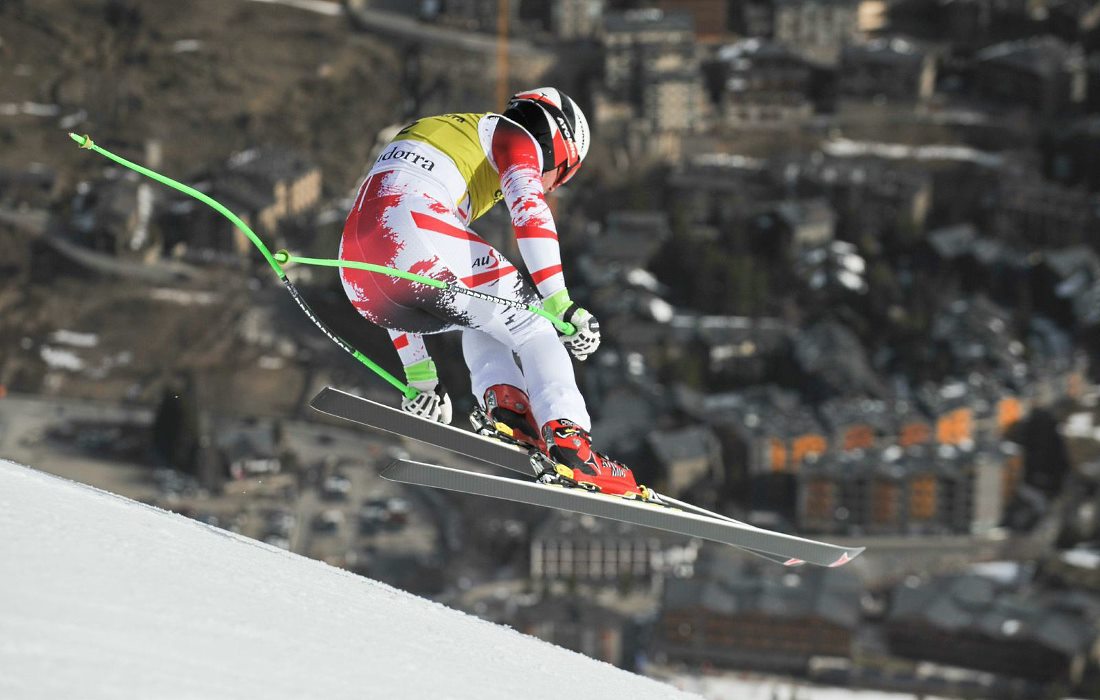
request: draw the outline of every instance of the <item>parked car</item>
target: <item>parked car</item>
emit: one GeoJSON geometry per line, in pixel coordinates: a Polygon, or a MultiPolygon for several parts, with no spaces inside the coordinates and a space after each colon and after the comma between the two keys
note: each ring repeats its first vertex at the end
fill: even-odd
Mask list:
{"type": "Polygon", "coordinates": [[[343,512],[337,509],[328,509],[315,516],[312,522],[312,528],[316,533],[323,534],[333,534],[337,533],[344,522],[344,516],[343,512]]]}
{"type": "Polygon", "coordinates": [[[341,473],[335,473],[326,477],[323,481],[321,487],[321,495],[324,500],[333,501],[345,500],[350,492],[351,488],[351,481],[347,476],[341,473]]]}
{"type": "Polygon", "coordinates": [[[290,536],[296,523],[296,517],[292,512],[282,509],[273,509],[265,512],[264,517],[265,528],[270,532],[286,537],[290,536]]]}

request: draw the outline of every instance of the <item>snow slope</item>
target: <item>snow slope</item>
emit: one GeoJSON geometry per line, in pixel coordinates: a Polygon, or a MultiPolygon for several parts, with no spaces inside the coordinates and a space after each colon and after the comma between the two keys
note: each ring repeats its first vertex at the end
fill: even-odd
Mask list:
{"type": "Polygon", "coordinates": [[[660,698],[693,697],[667,686],[335,568],[105,492],[0,460],[0,697],[9,700],[67,698],[155,699],[290,698],[489,698],[533,700],[541,698],[660,698]]]}

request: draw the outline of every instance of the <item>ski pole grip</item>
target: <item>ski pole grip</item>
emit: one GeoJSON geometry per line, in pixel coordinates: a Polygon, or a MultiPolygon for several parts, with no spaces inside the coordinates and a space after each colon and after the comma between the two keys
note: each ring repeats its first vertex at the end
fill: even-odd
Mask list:
{"type": "Polygon", "coordinates": [[[569,322],[555,319],[554,324],[557,330],[564,335],[569,336],[573,335],[578,331],[575,325],[569,322]]]}

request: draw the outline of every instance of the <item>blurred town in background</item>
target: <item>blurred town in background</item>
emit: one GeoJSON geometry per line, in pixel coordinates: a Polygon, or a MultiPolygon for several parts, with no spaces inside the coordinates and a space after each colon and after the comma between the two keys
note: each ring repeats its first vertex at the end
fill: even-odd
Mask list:
{"type": "MultiPolygon", "coordinates": [[[[759,677],[918,695],[1013,698],[1100,697],[1100,237],[1100,5],[1082,0],[436,0],[432,1],[6,0],[0,16],[0,456],[89,483],[371,577],[618,665],[719,697],[724,683],[759,677]],[[451,454],[323,419],[306,402],[325,384],[395,405],[398,396],[309,324],[247,241],[213,210],[76,147],[65,132],[88,133],[102,146],[204,190],[247,220],[273,249],[333,258],[350,199],[381,144],[415,116],[500,109],[514,89],[559,86],[585,108],[595,138],[585,169],[553,199],[571,291],[602,321],[604,344],[577,372],[593,415],[595,441],[661,491],[769,528],[868,546],[863,557],[842,570],[791,570],[743,558],[727,548],[600,520],[388,483],[376,475],[395,456],[475,468],[451,454]]],[[[401,369],[385,333],[356,316],[331,269],[289,270],[322,319],[391,372],[401,369]]],[[[456,337],[429,339],[462,423],[473,402],[456,337]]],[[[503,206],[475,227],[519,262],[503,206]]]]}

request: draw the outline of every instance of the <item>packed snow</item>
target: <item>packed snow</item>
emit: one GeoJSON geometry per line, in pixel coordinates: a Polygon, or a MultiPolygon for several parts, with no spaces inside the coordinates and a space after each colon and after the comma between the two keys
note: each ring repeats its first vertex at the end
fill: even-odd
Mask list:
{"type": "Polygon", "coordinates": [[[302,698],[490,698],[534,700],[541,698],[670,698],[695,696],[313,560],[93,488],[0,460],[0,697],[11,700],[155,698],[159,699],[302,698]]]}
{"type": "MultiPolygon", "coordinates": [[[[917,696],[907,693],[817,686],[789,679],[743,674],[728,673],[711,675],[673,675],[667,679],[678,687],[702,693],[708,700],[916,700],[917,696]]],[[[946,700],[939,696],[921,695],[922,700],[946,700]]]]}

